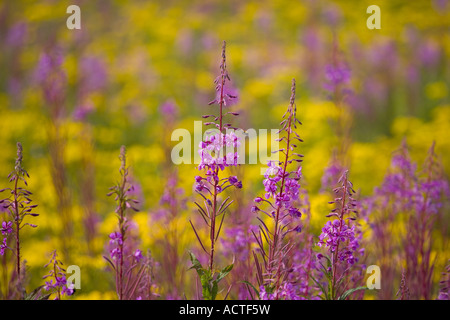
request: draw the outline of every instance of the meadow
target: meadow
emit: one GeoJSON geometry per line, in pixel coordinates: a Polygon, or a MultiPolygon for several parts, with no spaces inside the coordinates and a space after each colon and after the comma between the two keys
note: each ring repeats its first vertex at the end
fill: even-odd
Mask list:
{"type": "Polygon", "coordinates": [[[81,29],[66,28],[68,1],[16,1],[0,2],[0,242],[0,299],[158,300],[237,300],[434,299],[449,300],[450,256],[448,225],[450,221],[450,164],[449,40],[450,3],[446,1],[376,1],[381,11],[381,29],[367,29],[369,1],[183,1],[75,1],[81,10],[81,29]],[[78,285],[70,282],[72,271],[79,275],[78,285]],[[370,276],[375,275],[374,287],[367,288],[370,276]],[[208,129],[216,130],[198,138],[199,120],[201,135],[208,129]],[[248,139],[237,132],[257,133],[248,139]]]}

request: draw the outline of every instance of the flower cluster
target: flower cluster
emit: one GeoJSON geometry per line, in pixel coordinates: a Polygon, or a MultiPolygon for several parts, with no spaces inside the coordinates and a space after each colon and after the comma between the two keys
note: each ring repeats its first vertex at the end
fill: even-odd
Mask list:
{"type": "Polygon", "coordinates": [[[317,246],[326,248],[329,254],[323,253],[318,253],[316,257],[320,262],[320,266],[318,269],[328,280],[321,288],[326,299],[341,299],[356,291],[360,290],[365,287],[348,288],[348,285],[357,284],[361,277],[361,271],[359,266],[355,267],[354,266],[364,254],[364,248],[360,248],[363,234],[359,224],[356,222],[359,207],[359,203],[354,198],[355,192],[353,188],[353,184],[348,180],[348,169],[342,175],[338,182],[339,186],[333,190],[336,195],[335,200],[328,203],[337,205],[326,217],[334,219],[326,222],[318,241],[317,246]],[[347,279],[347,283],[343,283],[343,279],[347,279]],[[325,266],[322,262],[326,262],[325,266]],[[327,289],[324,288],[328,285],[327,289]]]}
{"type": "Polygon", "coordinates": [[[344,169],[343,167],[338,160],[337,160],[335,155],[333,155],[333,158],[325,169],[323,175],[321,179],[321,191],[330,190],[334,189],[344,169]]]}
{"type": "Polygon", "coordinates": [[[302,155],[294,152],[296,145],[294,140],[302,142],[299,135],[295,131],[297,123],[302,124],[296,117],[295,92],[295,79],[292,80],[290,103],[280,124],[282,136],[278,141],[284,141],[285,147],[277,151],[283,156],[283,161],[269,161],[264,180],[265,197],[256,197],[253,201],[257,204],[251,208],[254,213],[262,212],[269,217],[273,227],[269,227],[262,219],[258,218],[261,224],[259,235],[254,234],[264,265],[264,270],[260,267],[255,254],[255,261],[258,267],[257,279],[260,286],[266,287],[263,291],[273,295],[277,298],[290,298],[292,294],[281,294],[282,289],[289,287],[289,282],[285,280],[288,273],[292,271],[289,265],[288,255],[293,246],[289,240],[285,241],[287,234],[293,231],[300,232],[301,227],[298,221],[302,215],[295,202],[299,200],[300,188],[299,181],[302,175],[300,166],[291,172],[289,164],[302,162],[302,155]],[[261,209],[265,202],[269,205],[269,210],[261,209]],[[268,249],[263,242],[263,238],[268,244],[268,249]]]}
{"type": "Polygon", "coordinates": [[[411,294],[411,299],[429,299],[431,290],[433,267],[431,262],[433,239],[431,235],[436,225],[442,217],[446,205],[450,196],[450,187],[442,167],[434,150],[434,143],[430,148],[426,160],[419,172],[416,164],[410,158],[407,145],[405,141],[393,156],[391,166],[380,187],[375,188],[373,196],[366,200],[367,209],[371,217],[371,227],[378,243],[379,254],[386,263],[380,266],[385,272],[385,276],[390,278],[387,284],[388,291],[393,291],[392,283],[395,277],[400,275],[400,271],[387,262],[388,256],[397,255],[404,257],[410,286],[416,288],[411,294]],[[396,244],[392,245],[394,238],[391,233],[392,227],[399,221],[405,221],[405,232],[396,244]]]}
{"type": "Polygon", "coordinates": [[[0,255],[4,255],[6,249],[8,248],[7,243],[7,238],[13,231],[12,226],[12,222],[10,221],[3,221],[2,223],[2,227],[1,231],[2,235],[6,236],[7,237],[3,238],[2,242],[0,245],[0,255]]]}
{"type": "MultiPolygon", "coordinates": [[[[109,246],[109,250],[110,256],[113,262],[114,261],[120,261],[123,257],[123,255],[127,256],[128,248],[124,248],[124,246],[123,237],[121,233],[117,232],[114,232],[109,235],[110,240],[109,241],[110,248],[109,246]]],[[[140,262],[143,258],[142,251],[139,249],[135,249],[137,250],[132,250],[132,252],[130,255],[135,261],[136,262],[140,262]]]]}
{"type": "Polygon", "coordinates": [[[335,91],[338,86],[346,84],[350,81],[351,75],[351,71],[347,65],[341,62],[335,65],[329,64],[325,66],[325,75],[327,82],[324,86],[327,90],[332,92],[335,91]]]}
{"type": "Polygon", "coordinates": [[[345,261],[351,265],[358,261],[358,258],[354,256],[354,252],[356,252],[360,245],[358,239],[355,235],[355,225],[351,226],[351,227],[341,220],[335,220],[331,221],[327,221],[326,225],[322,228],[322,232],[319,238],[318,246],[320,247],[324,246],[329,249],[330,253],[335,253],[338,249],[338,245],[344,245],[344,247],[341,247],[338,254],[338,259],[341,261],[345,261]]]}
{"type": "Polygon", "coordinates": [[[127,217],[127,212],[131,209],[137,211],[136,205],[140,202],[130,197],[139,195],[130,182],[129,171],[126,161],[126,148],[122,146],[120,152],[121,167],[119,171],[121,175],[121,181],[109,190],[108,196],[115,195],[115,199],[117,203],[116,212],[118,219],[118,231],[112,232],[109,236],[109,242],[107,248],[110,258],[104,256],[105,260],[109,263],[115,273],[116,287],[117,296],[120,300],[141,299],[150,299],[155,296],[154,291],[155,285],[153,281],[153,271],[154,263],[149,254],[145,257],[141,250],[136,248],[138,244],[137,239],[133,231],[137,231],[137,225],[127,217]]]}
{"type": "Polygon", "coordinates": [[[358,249],[360,245],[358,235],[357,237],[356,225],[351,225],[350,222],[356,219],[348,215],[351,213],[356,213],[356,208],[357,204],[353,197],[354,192],[352,183],[348,179],[348,171],[345,171],[339,180],[341,186],[333,190],[337,196],[330,204],[336,203],[336,208],[326,217],[335,217],[336,219],[332,221],[328,221],[323,228],[317,244],[320,247],[324,246],[332,254],[334,258],[340,261],[345,261],[352,266],[358,260],[354,254],[358,249]]]}
{"type": "Polygon", "coordinates": [[[38,206],[36,205],[30,205],[32,201],[30,197],[32,193],[18,185],[21,180],[26,187],[28,185],[25,177],[30,177],[22,165],[23,157],[23,149],[21,143],[17,142],[17,156],[14,169],[8,176],[9,182],[14,182],[14,188],[7,188],[0,190],[0,192],[9,191],[9,197],[0,200],[0,205],[7,210],[10,216],[11,221],[2,221],[1,232],[4,237],[0,245],[0,255],[4,256],[6,249],[11,249],[16,254],[16,266],[15,270],[19,279],[21,278],[20,230],[27,225],[33,228],[37,227],[37,225],[29,223],[24,223],[24,219],[28,216],[35,217],[40,216],[32,210],[38,206]],[[8,247],[8,238],[13,234],[15,241],[15,248],[8,247]]]}
{"type": "MultiPolygon", "coordinates": [[[[290,215],[299,218],[301,217],[301,213],[297,209],[292,206],[294,201],[299,200],[299,192],[300,186],[299,181],[301,178],[301,168],[300,166],[293,177],[286,176],[283,169],[280,165],[277,165],[275,161],[268,161],[268,168],[263,176],[265,177],[263,184],[266,192],[265,195],[265,199],[274,199],[276,206],[280,206],[287,209],[290,215]],[[284,191],[280,193],[279,184],[284,179],[284,191]]],[[[254,200],[258,203],[262,201],[260,197],[254,200]]]]}
{"type": "Polygon", "coordinates": [[[44,290],[51,294],[55,293],[56,295],[55,300],[59,300],[65,295],[70,296],[74,294],[74,284],[67,284],[66,273],[65,275],[66,270],[62,267],[63,263],[57,258],[57,253],[55,249],[51,255],[51,260],[43,267],[51,266],[48,274],[43,277],[43,279],[51,278],[49,281],[45,281],[44,290]]]}
{"type": "Polygon", "coordinates": [[[63,102],[65,98],[67,79],[67,74],[63,71],[62,66],[64,59],[63,54],[60,48],[54,47],[46,52],[42,53],[37,66],[35,80],[41,86],[44,98],[48,105],[53,119],[61,118],[64,114],[63,102]]]}
{"type": "Polygon", "coordinates": [[[239,139],[231,129],[236,129],[229,123],[224,123],[226,113],[235,117],[239,113],[231,112],[224,112],[224,107],[230,104],[230,100],[238,98],[227,90],[227,82],[231,81],[226,66],[226,53],[225,55],[226,44],[224,40],[222,48],[222,58],[220,66],[221,73],[215,80],[216,99],[210,102],[209,105],[217,104],[219,108],[219,112],[217,116],[213,115],[204,115],[203,119],[213,118],[213,121],[205,123],[206,126],[213,125],[218,129],[213,129],[214,134],[209,135],[205,140],[200,143],[198,151],[201,159],[198,169],[203,172],[203,176],[198,174],[195,178],[195,191],[202,196],[204,203],[204,207],[195,201],[199,213],[208,227],[210,236],[210,248],[208,252],[200,238],[196,229],[191,221],[189,221],[203,250],[209,257],[209,271],[213,270],[215,248],[215,244],[219,236],[225,216],[225,210],[230,206],[233,201],[229,197],[222,201],[219,197],[221,193],[229,187],[242,188],[242,183],[236,176],[232,176],[221,178],[220,173],[224,168],[238,165],[238,153],[234,150],[239,147],[240,143],[239,139]],[[216,225],[216,218],[222,214],[221,223],[217,229],[216,225]]]}
{"type": "Polygon", "coordinates": [[[226,134],[220,133],[208,136],[205,140],[200,143],[198,152],[200,156],[201,161],[198,167],[199,170],[207,169],[207,176],[211,178],[217,179],[216,169],[224,170],[227,166],[236,166],[238,163],[238,152],[235,152],[234,150],[240,146],[239,137],[232,131],[226,134]],[[225,152],[231,149],[233,152],[225,152]]]}
{"type": "Polygon", "coordinates": [[[255,232],[257,228],[255,226],[251,225],[247,228],[241,225],[238,225],[233,227],[227,228],[225,231],[226,238],[222,241],[223,251],[225,256],[235,256],[238,261],[246,261],[250,255],[250,248],[254,242],[254,238],[251,233],[252,231],[255,232]]]}

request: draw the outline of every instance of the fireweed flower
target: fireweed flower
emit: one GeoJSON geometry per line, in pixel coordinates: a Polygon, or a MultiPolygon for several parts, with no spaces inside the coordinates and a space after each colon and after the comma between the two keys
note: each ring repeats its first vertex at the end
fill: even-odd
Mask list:
{"type": "Polygon", "coordinates": [[[431,235],[435,227],[443,216],[444,210],[450,196],[450,187],[434,149],[434,144],[430,147],[427,158],[420,173],[416,164],[410,158],[405,140],[398,151],[394,153],[389,170],[380,186],[375,189],[373,195],[365,201],[365,206],[370,216],[370,226],[372,230],[373,237],[377,242],[375,249],[382,262],[380,266],[384,271],[385,279],[389,279],[385,286],[385,292],[380,292],[382,299],[390,299],[395,292],[393,282],[400,277],[400,271],[392,263],[389,257],[396,255],[404,259],[410,287],[416,289],[411,292],[411,299],[429,299],[432,285],[432,276],[434,265],[431,257],[434,246],[434,239],[431,235]],[[405,221],[405,232],[398,238],[393,236],[391,230],[399,221],[405,221]]]}
{"type": "MultiPolygon", "coordinates": [[[[214,300],[217,292],[213,292],[212,286],[217,286],[217,281],[213,279],[216,244],[223,224],[224,218],[226,214],[226,209],[234,202],[228,197],[221,202],[220,196],[228,187],[242,188],[242,184],[235,176],[227,177],[222,177],[221,173],[227,167],[237,166],[238,153],[234,151],[240,144],[238,137],[232,132],[225,129],[236,129],[229,123],[224,123],[225,115],[237,116],[235,112],[225,112],[225,107],[229,105],[231,101],[237,98],[228,88],[228,82],[231,82],[226,66],[226,44],[224,40],[222,48],[222,58],[220,66],[221,73],[215,80],[216,98],[208,104],[211,105],[218,105],[219,112],[217,116],[211,114],[202,116],[205,119],[212,118],[212,121],[205,123],[205,125],[213,125],[217,128],[210,131],[215,131],[199,144],[200,163],[198,169],[203,173],[195,178],[195,190],[203,199],[203,206],[195,202],[199,213],[207,226],[209,235],[209,252],[203,243],[192,221],[190,223],[199,242],[203,251],[207,254],[209,258],[207,271],[210,276],[207,280],[202,281],[204,299],[210,299],[214,300]],[[221,219],[219,224],[216,222],[218,217],[221,219]]],[[[191,252],[191,259],[194,267],[200,275],[205,271],[195,256],[191,252]]],[[[222,270],[226,276],[234,265],[231,265],[222,270]]]]}
{"type": "Polygon", "coordinates": [[[106,86],[107,80],[107,72],[103,62],[100,58],[93,56],[87,56],[82,58],[79,64],[79,73],[80,75],[77,96],[77,104],[72,115],[75,120],[79,121],[83,121],[88,115],[94,111],[95,107],[89,100],[89,96],[93,93],[101,91],[106,86]]]}
{"type": "Polygon", "coordinates": [[[109,258],[105,256],[104,257],[115,272],[116,290],[119,300],[133,300],[139,297],[149,299],[154,296],[154,287],[152,271],[154,266],[154,262],[149,253],[145,258],[140,250],[135,248],[137,245],[136,237],[131,232],[138,227],[128,217],[127,213],[130,209],[138,212],[136,206],[139,202],[129,196],[135,191],[130,182],[129,173],[129,169],[126,162],[126,148],[122,145],[119,158],[121,162],[120,171],[121,179],[115,186],[111,187],[108,196],[115,195],[115,200],[117,204],[115,212],[118,218],[118,230],[110,234],[107,248],[109,252],[109,258]]]}
{"type": "Polygon", "coordinates": [[[239,225],[238,226],[232,227],[225,229],[225,237],[222,242],[224,256],[234,256],[239,261],[245,261],[249,258],[250,254],[250,249],[254,242],[254,238],[251,233],[251,232],[258,228],[251,225],[247,228],[243,226],[239,225]]]}
{"type": "Polygon", "coordinates": [[[325,66],[325,77],[327,82],[324,86],[324,88],[331,92],[335,91],[339,86],[343,85],[348,84],[351,78],[351,72],[348,66],[342,62],[338,64],[329,64],[325,66]]]}
{"type": "Polygon", "coordinates": [[[17,48],[23,46],[26,40],[27,36],[27,23],[23,22],[17,22],[9,29],[6,35],[5,44],[9,47],[17,48]]]}
{"type": "Polygon", "coordinates": [[[0,255],[4,256],[3,255],[5,254],[5,250],[8,249],[7,243],[5,242],[7,242],[7,238],[3,238],[2,243],[0,245],[0,255]]]}
{"type": "Polygon", "coordinates": [[[63,267],[63,263],[57,258],[58,255],[55,249],[51,254],[50,260],[44,267],[46,268],[50,266],[49,273],[42,278],[45,279],[51,279],[46,281],[43,288],[48,298],[51,294],[55,294],[55,300],[61,300],[63,295],[69,296],[73,295],[74,291],[74,284],[68,284],[66,278],[66,271],[63,267]]]}
{"type": "Polygon", "coordinates": [[[327,250],[330,256],[321,255],[317,257],[322,260],[326,257],[328,264],[327,268],[323,267],[322,272],[328,277],[329,281],[328,290],[326,294],[328,299],[335,299],[339,297],[338,293],[343,293],[342,282],[342,278],[346,275],[349,268],[359,261],[357,254],[362,252],[358,251],[360,244],[360,238],[357,231],[356,225],[352,222],[357,219],[353,216],[356,214],[357,203],[353,196],[355,192],[352,184],[348,179],[348,171],[345,171],[338,182],[340,186],[333,190],[336,195],[335,200],[329,203],[337,205],[327,217],[335,219],[327,221],[319,238],[318,246],[327,250]]]}
{"type": "Polygon", "coordinates": [[[323,192],[326,190],[332,190],[336,186],[339,179],[345,169],[337,158],[336,155],[333,155],[332,159],[326,168],[325,167],[324,173],[321,179],[321,191],[323,192]]]}
{"type": "Polygon", "coordinates": [[[41,54],[36,70],[35,76],[35,80],[42,88],[44,98],[49,108],[53,120],[54,119],[60,119],[64,114],[63,101],[64,103],[67,80],[67,76],[62,68],[62,64],[64,60],[62,52],[59,48],[54,48],[41,54]]]}
{"type": "Polygon", "coordinates": [[[267,224],[260,218],[259,234],[253,233],[262,257],[262,264],[254,253],[255,262],[257,266],[257,274],[258,286],[265,288],[260,293],[260,299],[298,299],[297,294],[291,292],[291,285],[286,279],[291,269],[289,258],[293,245],[286,237],[290,232],[301,232],[299,221],[302,214],[295,204],[299,199],[300,189],[301,170],[297,163],[302,162],[302,155],[293,151],[297,146],[295,140],[302,142],[295,130],[300,122],[296,117],[295,90],[295,78],[292,82],[290,102],[286,112],[280,124],[281,128],[279,132],[284,136],[278,140],[285,143],[285,147],[277,151],[283,156],[283,161],[269,161],[263,183],[265,191],[264,198],[258,196],[255,201],[257,205],[252,208],[252,212],[263,213],[268,216],[273,226],[271,230],[267,224]],[[295,170],[289,171],[291,163],[297,164],[295,170]],[[268,209],[262,209],[262,204],[268,204],[268,209]],[[268,244],[268,248],[263,244],[264,239],[268,244]]]}
{"type": "Polygon", "coordinates": [[[12,228],[12,222],[10,221],[7,222],[5,221],[3,222],[2,223],[2,230],[1,228],[2,235],[8,235],[8,234],[12,233],[13,229],[12,228]]]}
{"type": "Polygon", "coordinates": [[[37,205],[31,205],[32,201],[30,197],[32,193],[21,187],[20,187],[19,183],[21,180],[26,187],[28,185],[25,178],[29,176],[27,172],[22,166],[23,156],[23,149],[21,143],[17,142],[17,156],[14,169],[8,176],[9,182],[14,182],[14,187],[0,190],[1,193],[7,191],[10,195],[6,198],[0,200],[0,204],[3,208],[8,210],[11,221],[3,221],[1,228],[2,235],[6,237],[2,239],[0,250],[0,255],[4,255],[6,249],[10,249],[7,244],[7,238],[12,235],[15,242],[15,247],[11,249],[15,253],[16,260],[15,269],[16,275],[19,281],[19,285],[22,278],[21,267],[21,254],[20,231],[23,227],[28,226],[34,228],[38,226],[24,221],[27,216],[34,217],[39,215],[33,212],[37,205]]]}

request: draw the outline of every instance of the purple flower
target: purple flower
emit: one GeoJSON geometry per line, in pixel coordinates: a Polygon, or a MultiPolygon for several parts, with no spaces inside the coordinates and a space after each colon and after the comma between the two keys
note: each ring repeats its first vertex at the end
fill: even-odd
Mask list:
{"type": "Polygon", "coordinates": [[[80,81],[82,88],[84,94],[98,91],[104,88],[107,80],[106,68],[101,58],[92,56],[83,57],[79,65],[81,77],[80,81]]]}
{"type": "Polygon", "coordinates": [[[2,235],[6,235],[12,233],[13,229],[12,228],[12,223],[11,221],[5,222],[7,221],[3,221],[2,224],[2,231],[1,229],[2,235]]]}
{"type": "Polygon", "coordinates": [[[227,256],[234,256],[240,261],[246,261],[250,255],[249,248],[254,241],[251,231],[254,226],[249,226],[248,228],[243,226],[238,226],[234,227],[225,229],[225,234],[226,238],[222,241],[224,253],[227,256]]]}
{"type": "Polygon", "coordinates": [[[332,189],[335,187],[338,181],[344,170],[344,169],[336,159],[333,159],[329,165],[327,166],[321,179],[321,189],[322,191],[332,189]]]}
{"type": "Polygon", "coordinates": [[[159,109],[160,113],[166,117],[168,117],[173,118],[177,116],[179,111],[178,112],[178,107],[175,103],[174,101],[170,100],[165,102],[159,107],[159,109]]]}
{"type": "Polygon", "coordinates": [[[57,118],[62,116],[64,110],[61,106],[65,98],[65,93],[67,80],[66,73],[62,70],[63,57],[62,52],[57,48],[53,48],[51,51],[42,53],[36,70],[36,82],[41,86],[45,100],[51,109],[52,111],[52,115],[57,118]]]}
{"type": "Polygon", "coordinates": [[[50,52],[45,52],[41,54],[38,64],[36,72],[36,77],[39,82],[44,82],[48,78],[49,78],[52,73],[58,70],[61,66],[63,62],[63,57],[62,53],[58,48],[50,52]]]}
{"type": "Polygon", "coordinates": [[[55,289],[55,284],[53,283],[53,279],[49,280],[51,281],[46,281],[45,284],[44,289],[47,291],[49,291],[53,289],[54,287],[55,289]]]}
{"type": "Polygon", "coordinates": [[[54,285],[59,286],[65,286],[67,282],[66,279],[66,277],[64,276],[59,276],[61,277],[56,276],[56,284],[54,285]]]}
{"type": "Polygon", "coordinates": [[[113,260],[120,260],[120,258],[122,255],[122,253],[119,247],[115,248],[114,248],[110,251],[110,255],[113,260]]]}
{"type": "Polygon", "coordinates": [[[438,63],[441,56],[441,50],[439,46],[434,42],[430,41],[426,41],[426,42],[421,44],[417,49],[419,58],[426,67],[432,67],[436,65],[438,63]]]}
{"type": "Polygon", "coordinates": [[[237,166],[238,152],[230,152],[224,155],[225,147],[237,148],[240,144],[238,137],[232,132],[228,134],[217,134],[209,136],[199,144],[199,148],[198,152],[200,156],[200,163],[198,167],[199,170],[207,169],[208,181],[217,180],[218,177],[216,173],[217,169],[223,170],[228,166],[237,166]]]}
{"type": "Polygon", "coordinates": [[[351,72],[348,66],[342,63],[336,65],[328,64],[325,68],[325,75],[327,82],[324,86],[325,89],[332,92],[336,90],[337,87],[346,84],[350,81],[351,76],[351,72]]]}
{"type": "Polygon", "coordinates": [[[3,238],[3,240],[1,244],[0,245],[0,255],[3,256],[5,252],[5,251],[8,247],[7,246],[7,238],[3,238]]]}
{"type": "Polygon", "coordinates": [[[94,107],[93,105],[89,103],[85,103],[85,104],[78,105],[75,109],[72,115],[73,119],[77,121],[83,121],[88,115],[94,111],[94,107]]]}
{"type": "Polygon", "coordinates": [[[347,216],[353,209],[356,206],[355,201],[352,197],[353,191],[351,182],[347,178],[347,170],[338,181],[343,184],[334,191],[338,193],[338,197],[334,200],[337,204],[338,213],[333,210],[329,216],[333,216],[337,219],[327,221],[319,237],[318,246],[327,248],[331,254],[337,254],[338,261],[345,261],[351,265],[358,261],[354,254],[360,246],[359,239],[356,234],[356,229],[355,225],[350,226],[350,220],[347,216]],[[344,202],[344,194],[346,199],[344,202]]]}
{"type": "Polygon", "coordinates": [[[74,285],[72,284],[68,284],[70,285],[63,285],[62,288],[61,294],[64,295],[70,296],[73,295],[74,291],[74,285]]]}
{"type": "Polygon", "coordinates": [[[142,251],[138,249],[136,249],[136,250],[133,255],[133,256],[136,260],[138,262],[142,260],[143,258],[142,251]]]}
{"type": "Polygon", "coordinates": [[[20,47],[24,44],[27,33],[27,24],[24,22],[19,22],[15,24],[8,30],[8,32],[6,36],[6,45],[12,47],[20,47]]]}
{"type": "Polygon", "coordinates": [[[260,292],[259,290],[260,300],[274,300],[274,294],[267,293],[265,288],[264,286],[260,286],[260,292]]]}
{"type": "Polygon", "coordinates": [[[260,197],[256,197],[254,200],[254,202],[259,203],[263,201],[264,200],[260,197]]]}
{"type": "Polygon", "coordinates": [[[118,232],[114,232],[110,234],[109,237],[111,240],[110,239],[110,244],[121,244],[123,243],[122,239],[122,235],[118,232]]]}
{"type": "Polygon", "coordinates": [[[230,176],[228,179],[228,180],[230,184],[234,184],[238,182],[238,180],[236,176],[230,176]]]}

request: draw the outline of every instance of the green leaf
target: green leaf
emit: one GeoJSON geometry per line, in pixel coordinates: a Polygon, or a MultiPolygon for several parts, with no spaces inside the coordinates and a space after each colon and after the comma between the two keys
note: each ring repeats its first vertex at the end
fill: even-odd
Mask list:
{"type": "Polygon", "coordinates": [[[258,297],[259,297],[259,292],[254,285],[247,281],[240,281],[240,282],[245,284],[249,286],[254,290],[258,297]]]}
{"type": "Polygon", "coordinates": [[[228,266],[224,268],[220,271],[218,276],[216,280],[218,284],[221,280],[230,273],[233,268],[234,264],[233,263],[228,266]]]}
{"type": "Polygon", "coordinates": [[[363,286],[355,288],[351,289],[350,289],[343,293],[337,300],[345,300],[348,296],[357,291],[362,290],[367,290],[368,288],[364,286],[363,286]]]}
{"type": "Polygon", "coordinates": [[[331,268],[332,267],[332,263],[331,259],[328,255],[324,254],[323,257],[326,258],[327,262],[328,269],[329,268],[331,268]]]}
{"type": "Polygon", "coordinates": [[[204,270],[205,272],[200,276],[200,280],[202,285],[202,294],[204,299],[207,300],[212,300],[211,278],[211,275],[209,271],[210,270],[204,270]]]}
{"type": "Polygon", "coordinates": [[[319,287],[322,291],[325,296],[326,299],[322,299],[324,300],[328,300],[328,296],[327,292],[321,283],[314,278],[312,276],[311,278],[319,287]]]}
{"type": "Polygon", "coordinates": [[[36,298],[39,298],[39,294],[41,290],[44,286],[42,285],[33,290],[30,294],[26,294],[24,298],[26,300],[36,300],[36,298]]]}
{"type": "Polygon", "coordinates": [[[218,283],[217,281],[213,281],[213,283],[211,291],[211,300],[215,300],[216,297],[218,292],[218,283]]]}
{"type": "Polygon", "coordinates": [[[197,272],[199,276],[201,276],[205,273],[205,269],[204,269],[199,261],[192,252],[189,252],[190,257],[192,264],[192,266],[187,270],[195,269],[197,272]]]}
{"type": "Polygon", "coordinates": [[[50,298],[51,294],[47,294],[43,296],[38,298],[38,300],[48,300],[50,298]]]}

